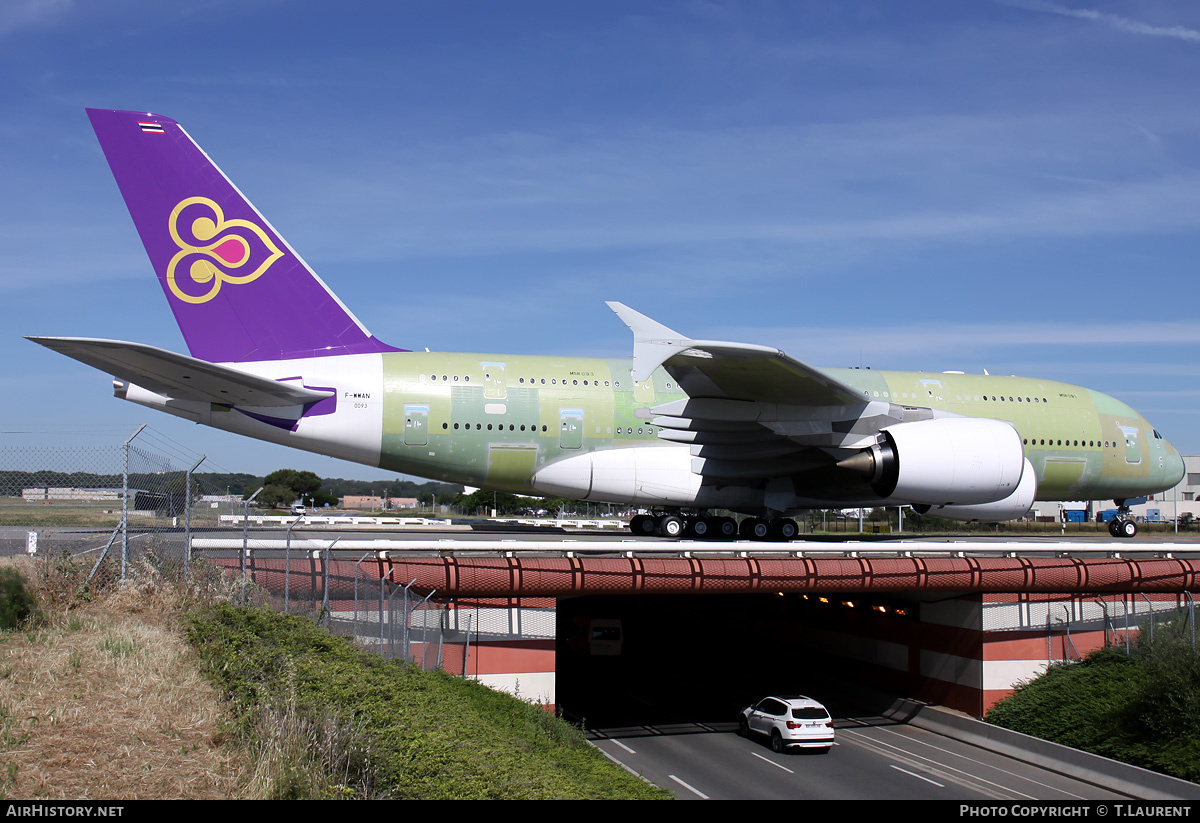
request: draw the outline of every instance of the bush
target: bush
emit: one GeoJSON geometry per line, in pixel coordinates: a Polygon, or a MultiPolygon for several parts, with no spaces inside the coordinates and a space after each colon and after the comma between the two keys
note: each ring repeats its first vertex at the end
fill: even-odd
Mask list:
{"type": "Polygon", "coordinates": [[[1080,662],[1055,664],[1039,677],[1020,685],[1013,695],[994,706],[985,719],[990,723],[1113,759],[1194,781],[1200,779],[1200,656],[1193,650],[1186,620],[1156,625],[1153,645],[1145,633],[1131,654],[1117,648],[1104,648],[1091,653],[1080,662]]]}
{"type": "Polygon", "coordinates": [[[0,629],[6,630],[18,628],[36,614],[36,600],[27,588],[25,580],[17,570],[11,567],[0,567],[0,629]]]}

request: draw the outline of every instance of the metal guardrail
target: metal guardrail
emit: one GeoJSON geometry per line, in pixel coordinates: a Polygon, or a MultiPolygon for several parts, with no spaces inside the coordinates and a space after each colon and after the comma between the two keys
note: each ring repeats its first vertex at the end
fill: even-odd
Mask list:
{"type": "MultiPolygon", "coordinates": [[[[445,538],[434,540],[406,540],[386,539],[336,540],[337,550],[370,551],[385,559],[388,555],[435,554],[444,556],[487,554],[506,556],[533,554],[564,556],[602,555],[687,557],[700,556],[751,557],[965,557],[969,556],[1034,557],[1038,556],[1107,558],[1200,556],[1200,543],[1121,543],[956,541],[952,542],[930,541],[843,542],[795,541],[788,543],[767,543],[751,541],[667,541],[630,539],[576,540],[467,540],[445,538]]],[[[288,542],[281,539],[196,538],[190,542],[194,550],[248,549],[253,550],[284,550],[288,542]]],[[[306,538],[291,540],[291,549],[303,551],[324,551],[336,541],[306,538]]]]}

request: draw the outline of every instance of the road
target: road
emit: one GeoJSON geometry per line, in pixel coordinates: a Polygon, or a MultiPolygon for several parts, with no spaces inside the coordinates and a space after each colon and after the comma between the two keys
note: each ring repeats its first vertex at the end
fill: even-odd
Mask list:
{"type": "Polygon", "coordinates": [[[806,753],[774,754],[763,739],[737,737],[734,723],[706,726],[685,725],[601,730],[590,733],[595,745],[613,759],[682,799],[744,800],[749,799],[847,800],[1066,801],[1121,799],[1125,796],[1008,758],[933,733],[880,718],[835,717],[838,743],[829,754],[806,753]]]}

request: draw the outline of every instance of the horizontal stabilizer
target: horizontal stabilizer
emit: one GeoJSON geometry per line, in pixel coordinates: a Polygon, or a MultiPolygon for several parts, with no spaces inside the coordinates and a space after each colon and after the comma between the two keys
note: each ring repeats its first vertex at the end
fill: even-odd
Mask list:
{"type": "Polygon", "coordinates": [[[235,406],[278,407],[310,404],[331,396],[333,392],[284,383],[143,344],[103,339],[52,337],[27,337],[32,341],[145,389],[170,398],[235,406]]]}

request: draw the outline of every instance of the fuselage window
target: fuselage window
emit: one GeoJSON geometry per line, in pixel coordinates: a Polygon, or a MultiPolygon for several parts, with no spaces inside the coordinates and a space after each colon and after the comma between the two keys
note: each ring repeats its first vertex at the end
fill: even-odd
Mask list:
{"type": "Polygon", "coordinates": [[[445,430],[449,428],[449,424],[444,422],[441,427],[445,430]]]}

